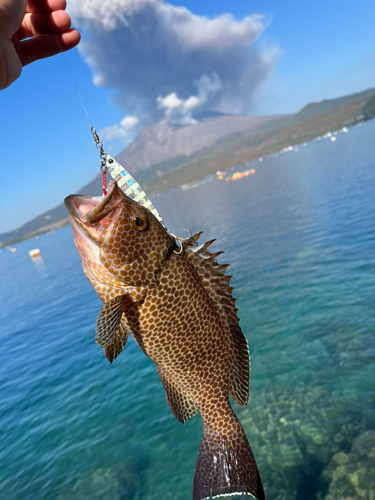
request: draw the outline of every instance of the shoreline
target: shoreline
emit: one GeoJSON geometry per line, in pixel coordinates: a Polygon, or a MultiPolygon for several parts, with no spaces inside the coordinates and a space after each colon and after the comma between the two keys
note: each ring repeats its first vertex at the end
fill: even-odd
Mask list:
{"type": "MultiPolygon", "coordinates": [[[[294,148],[329,134],[335,134],[345,128],[349,130],[355,126],[375,119],[371,117],[358,116],[352,120],[339,120],[335,128],[331,127],[333,131],[327,130],[327,124],[322,124],[313,130],[304,132],[303,123],[276,131],[272,137],[268,137],[268,141],[263,141],[257,136],[252,140],[259,144],[249,145],[249,151],[241,151],[236,155],[231,153],[234,145],[230,144],[227,152],[219,151],[214,156],[222,155],[221,159],[215,161],[206,157],[198,158],[192,162],[188,162],[165,174],[143,183],[142,187],[149,197],[157,195],[172,189],[179,188],[184,185],[202,180],[214,174],[219,170],[223,171],[235,168],[264,157],[280,153],[287,148],[294,148]],[[291,138],[290,133],[297,132],[291,138]]],[[[0,250],[12,245],[61,228],[69,225],[69,217],[67,216],[54,222],[41,227],[20,238],[15,238],[0,244],[0,250]]]]}

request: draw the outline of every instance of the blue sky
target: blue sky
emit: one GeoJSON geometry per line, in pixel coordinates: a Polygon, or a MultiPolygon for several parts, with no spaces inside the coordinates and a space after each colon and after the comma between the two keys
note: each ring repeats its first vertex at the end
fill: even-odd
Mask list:
{"type": "MultiPolygon", "coordinates": [[[[244,18],[253,14],[262,14],[262,29],[252,45],[255,54],[268,58],[265,66],[248,94],[243,94],[237,108],[253,114],[291,113],[297,111],[308,102],[336,97],[375,86],[375,31],[373,27],[375,4],[369,0],[358,2],[340,1],[305,3],[294,1],[276,2],[276,0],[258,1],[187,0],[180,2],[173,0],[168,3],[173,6],[183,6],[196,16],[212,18],[228,13],[235,17],[238,27],[244,18]]],[[[38,62],[25,68],[20,79],[0,94],[1,123],[0,127],[3,149],[0,208],[3,215],[0,221],[0,233],[14,229],[46,210],[58,205],[66,195],[76,192],[99,172],[99,157],[90,133],[88,121],[66,67],[63,57],[59,56],[38,62]]],[[[93,123],[98,131],[119,124],[125,116],[138,116],[142,125],[147,120],[154,120],[164,107],[157,106],[154,93],[148,101],[156,105],[151,109],[147,100],[150,85],[143,88],[132,75],[128,67],[132,43],[137,45],[144,35],[136,27],[147,25],[147,17],[142,17],[142,25],[135,25],[131,39],[122,37],[121,26],[111,37],[99,29],[89,15],[68,2],[68,13],[71,8],[84,40],[80,51],[75,49],[65,54],[93,123]],[[94,85],[92,68],[87,63],[87,57],[95,68],[106,88],[94,85]],[[118,39],[127,44],[117,57],[110,58],[118,39]],[[142,106],[138,105],[137,85],[139,85],[142,106]],[[126,84],[118,83],[118,78],[123,78],[126,84]],[[127,73],[121,74],[122,68],[126,68],[127,73]]],[[[194,79],[187,86],[182,80],[187,77],[182,73],[180,78],[171,72],[171,87],[161,81],[161,88],[170,88],[183,103],[195,91],[204,106],[224,106],[219,91],[210,89],[205,94],[194,79]]],[[[131,140],[131,135],[105,142],[107,151],[116,154],[131,140]]],[[[223,73],[224,64],[217,73],[223,88],[233,85],[223,73]]],[[[206,71],[211,85],[214,79],[215,65],[206,71]]],[[[203,56],[195,75],[204,74],[203,56]]],[[[185,15],[187,22],[199,23],[200,17],[190,17],[185,15]]],[[[240,43],[238,33],[233,36],[233,44],[240,43]]],[[[147,70],[145,74],[139,73],[140,81],[147,78],[147,70]]],[[[134,72],[141,71],[133,60],[134,72]]],[[[165,49],[164,45],[159,49],[158,58],[165,49]]],[[[235,21],[227,20],[229,26],[235,26],[235,21]]],[[[241,49],[234,47],[236,58],[241,49]]],[[[171,8],[165,15],[176,14],[171,8]]],[[[164,99],[169,91],[159,93],[164,99]]],[[[237,62],[235,69],[242,76],[237,62]]]]}

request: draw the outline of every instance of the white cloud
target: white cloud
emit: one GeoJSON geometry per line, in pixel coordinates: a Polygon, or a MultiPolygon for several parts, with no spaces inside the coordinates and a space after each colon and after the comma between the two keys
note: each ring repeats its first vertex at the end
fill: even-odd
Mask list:
{"type": "Polygon", "coordinates": [[[157,99],[158,108],[164,110],[166,120],[174,123],[185,124],[196,123],[192,116],[192,113],[194,109],[205,104],[207,100],[222,88],[220,80],[217,74],[213,73],[212,77],[203,74],[200,79],[194,82],[194,86],[197,88],[198,92],[197,96],[192,95],[185,100],[180,99],[175,92],[170,94],[165,97],[158,96],[157,99]]]}
{"type": "Polygon", "coordinates": [[[215,95],[219,91],[222,89],[222,84],[220,78],[215,71],[210,78],[207,74],[204,74],[197,80],[192,84],[197,88],[200,104],[207,102],[207,100],[215,95]]]}
{"type": "Polygon", "coordinates": [[[198,106],[200,103],[200,101],[198,97],[196,96],[190,96],[184,103],[184,108],[187,110],[191,110],[198,106]]]}
{"type": "Polygon", "coordinates": [[[126,116],[126,117],[122,119],[120,123],[121,127],[127,130],[133,129],[139,123],[139,119],[137,117],[133,116],[126,116]]]}
{"type": "Polygon", "coordinates": [[[191,96],[184,101],[179,98],[175,92],[174,92],[164,97],[158,96],[157,99],[158,108],[164,110],[166,120],[173,123],[185,124],[194,123],[191,112],[195,107],[199,105],[199,99],[195,96],[191,96]]]}
{"type": "Polygon", "coordinates": [[[177,97],[176,93],[174,92],[163,98],[159,95],[157,99],[158,107],[161,108],[172,110],[177,108],[183,105],[183,101],[177,97]]]}
{"type": "Polygon", "coordinates": [[[228,13],[212,18],[195,15],[184,7],[173,6],[161,0],[70,0],[69,10],[75,24],[84,30],[84,38],[79,47],[82,54],[93,71],[95,85],[118,89],[115,101],[127,113],[141,117],[143,121],[157,121],[170,110],[174,110],[172,115],[190,109],[191,117],[197,108],[232,113],[246,113],[250,112],[258,90],[265,81],[274,67],[278,52],[277,48],[269,50],[260,44],[254,44],[265,28],[265,22],[262,16],[256,14],[237,19],[228,13]]]}
{"type": "Polygon", "coordinates": [[[116,139],[119,139],[134,136],[136,129],[136,127],[139,123],[139,118],[132,116],[127,116],[121,120],[120,124],[114,124],[116,125],[106,127],[99,131],[99,137],[104,141],[112,141],[116,139]]]}

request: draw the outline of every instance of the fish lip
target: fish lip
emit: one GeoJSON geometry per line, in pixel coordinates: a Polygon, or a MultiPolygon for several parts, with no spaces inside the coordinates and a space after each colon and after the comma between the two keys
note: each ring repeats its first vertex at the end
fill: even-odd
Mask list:
{"type": "Polygon", "coordinates": [[[118,190],[117,183],[116,181],[111,181],[108,186],[107,193],[105,197],[100,200],[99,204],[98,204],[85,213],[86,219],[89,224],[94,224],[98,222],[111,212],[117,206],[113,202],[112,198],[116,190],[118,190]]]}
{"type": "Polygon", "coordinates": [[[77,194],[70,195],[65,198],[64,202],[67,208],[70,217],[87,236],[96,243],[99,243],[102,228],[99,222],[110,210],[106,212],[104,211],[110,202],[117,188],[117,182],[111,181],[108,187],[108,194],[104,197],[94,197],[77,194]],[[90,210],[81,211],[80,207],[90,207],[90,210]],[[90,216],[96,208],[97,212],[94,217],[90,216]]]}
{"type": "Polygon", "coordinates": [[[74,202],[76,199],[84,200],[87,205],[91,205],[93,209],[94,208],[101,204],[103,208],[108,204],[112,197],[117,187],[117,182],[111,181],[108,187],[108,191],[106,196],[102,197],[95,197],[78,194],[69,195],[65,198],[64,202],[70,214],[75,218],[86,221],[86,214],[92,210],[90,210],[85,213],[81,212],[74,202]]]}
{"type": "Polygon", "coordinates": [[[99,238],[97,234],[92,229],[88,224],[85,215],[79,211],[74,202],[74,200],[80,199],[90,201],[92,202],[93,198],[91,197],[80,195],[70,195],[65,198],[64,202],[68,210],[70,220],[88,237],[97,244],[99,242],[99,238]]]}

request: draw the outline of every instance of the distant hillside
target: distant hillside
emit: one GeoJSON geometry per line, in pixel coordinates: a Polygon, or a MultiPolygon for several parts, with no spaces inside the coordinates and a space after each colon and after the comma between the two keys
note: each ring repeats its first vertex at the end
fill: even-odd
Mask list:
{"type": "Polygon", "coordinates": [[[339,129],[345,126],[351,126],[359,122],[372,117],[369,113],[375,110],[375,95],[357,98],[342,106],[336,107],[322,114],[315,115],[303,121],[299,113],[284,119],[278,120],[273,123],[268,122],[257,130],[247,134],[238,135],[235,139],[208,149],[202,154],[164,175],[143,184],[143,188],[151,195],[207,176],[214,173],[218,170],[225,170],[233,166],[242,164],[254,159],[279,151],[285,147],[302,143],[314,138],[339,129]],[[282,127],[288,122],[292,124],[282,127]],[[366,114],[367,108],[370,112],[366,114]]]}
{"type": "MultiPolygon", "coordinates": [[[[291,115],[260,117],[232,116],[213,113],[202,115],[199,123],[178,127],[163,123],[147,127],[142,131],[134,142],[116,157],[120,163],[135,176],[149,194],[155,194],[170,188],[198,179],[215,172],[279,150],[286,146],[301,143],[342,127],[352,125],[362,120],[375,117],[375,88],[360,93],[306,105],[299,113],[291,115]]],[[[61,227],[68,223],[67,211],[63,203],[14,230],[0,235],[0,247],[61,227]]],[[[101,191],[101,179],[97,177],[78,191],[90,196],[98,195],[101,191]]]]}
{"type": "Polygon", "coordinates": [[[342,106],[352,101],[361,97],[365,97],[371,94],[375,94],[375,88],[372,88],[359,93],[349,95],[334,99],[324,100],[318,103],[309,103],[298,113],[301,118],[305,119],[321,114],[325,113],[337,107],[342,106]]]}
{"type": "MultiPolygon", "coordinates": [[[[0,248],[4,246],[24,239],[33,237],[39,234],[53,230],[68,224],[68,219],[67,210],[63,202],[56,207],[44,213],[15,230],[6,233],[0,234],[0,248]]],[[[90,196],[97,196],[101,190],[101,176],[97,176],[94,180],[80,189],[80,192],[90,196]]]]}
{"type": "Polygon", "coordinates": [[[185,162],[194,152],[213,145],[219,140],[232,133],[256,127],[261,123],[272,119],[272,116],[231,116],[217,113],[203,116],[200,122],[184,125],[176,125],[165,122],[145,127],[131,144],[115,157],[123,167],[134,174],[157,164],[177,158],[182,158],[185,162]]]}
{"type": "Polygon", "coordinates": [[[368,119],[375,118],[375,93],[369,100],[366,104],[363,109],[363,113],[365,117],[365,119],[368,119]]]}

